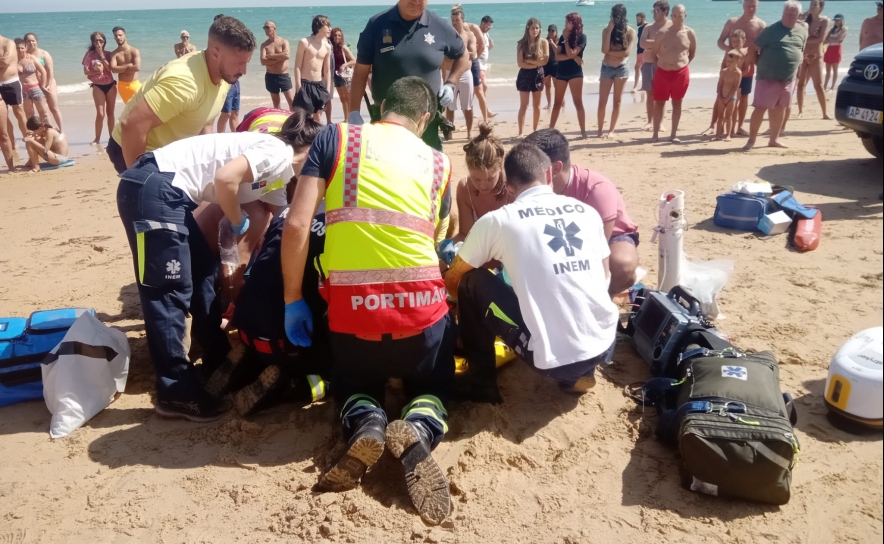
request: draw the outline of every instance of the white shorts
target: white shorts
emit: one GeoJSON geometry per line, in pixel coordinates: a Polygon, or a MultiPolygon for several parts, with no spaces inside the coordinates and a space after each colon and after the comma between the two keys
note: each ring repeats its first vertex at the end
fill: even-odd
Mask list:
{"type": "Polygon", "coordinates": [[[455,89],[454,101],[447,107],[451,111],[472,111],[473,107],[472,103],[473,99],[473,93],[474,89],[472,73],[469,71],[465,72],[455,89]],[[456,106],[460,104],[459,108],[456,106]]]}

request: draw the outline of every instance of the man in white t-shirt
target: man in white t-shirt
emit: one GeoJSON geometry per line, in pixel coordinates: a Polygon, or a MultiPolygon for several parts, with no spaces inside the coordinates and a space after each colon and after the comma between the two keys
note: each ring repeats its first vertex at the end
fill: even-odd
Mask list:
{"type": "Polygon", "coordinates": [[[473,397],[491,402],[501,402],[496,383],[494,342],[497,335],[524,360],[543,374],[557,380],[564,391],[584,393],[595,384],[594,369],[600,364],[611,363],[619,311],[608,294],[610,251],[600,216],[593,208],[573,198],[554,194],[549,159],[540,149],[522,142],[509,152],[504,163],[507,182],[516,197],[515,202],[485,215],[475,223],[445,277],[447,292],[457,297],[461,340],[478,384],[473,397]],[[511,282],[511,286],[481,266],[492,259],[501,261],[511,282]]]}
{"type": "Polygon", "coordinates": [[[289,117],[277,135],[246,133],[211,134],[183,139],[140,156],[133,166],[122,173],[117,193],[117,206],[132,252],[135,276],[143,314],[148,347],[155,371],[157,392],[155,409],[162,416],[183,418],[193,421],[212,421],[222,416],[228,407],[207,392],[188,355],[191,331],[202,349],[202,369],[211,371],[224,363],[230,349],[226,334],[220,327],[221,317],[214,290],[217,259],[194,219],[193,212],[202,202],[217,202],[222,209],[236,235],[241,236],[249,230],[249,220],[240,208],[241,204],[259,200],[285,203],[285,186],[300,170],[313,139],[321,128],[319,124],[307,121],[305,112],[301,111],[289,117]]]}

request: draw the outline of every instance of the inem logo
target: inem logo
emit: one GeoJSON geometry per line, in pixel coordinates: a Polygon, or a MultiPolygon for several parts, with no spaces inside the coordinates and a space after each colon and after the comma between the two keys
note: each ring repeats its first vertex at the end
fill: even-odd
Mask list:
{"type": "Polygon", "coordinates": [[[559,249],[564,248],[566,256],[571,257],[575,256],[575,248],[579,250],[582,249],[582,240],[575,235],[580,232],[580,229],[573,221],[566,227],[563,219],[554,219],[554,226],[545,225],[544,234],[553,237],[547,244],[556,253],[559,249]]]}

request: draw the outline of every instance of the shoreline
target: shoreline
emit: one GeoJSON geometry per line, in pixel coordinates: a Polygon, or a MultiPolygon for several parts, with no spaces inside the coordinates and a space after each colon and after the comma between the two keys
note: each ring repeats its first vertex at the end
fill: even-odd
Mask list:
{"type": "MultiPolygon", "coordinates": [[[[89,96],[60,101],[66,127],[65,134],[69,142],[69,156],[74,159],[104,152],[109,136],[106,125],[102,133],[102,147],[100,151],[91,145],[94,135],[94,107],[89,96]]],[[[519,104],[519,94],[513,85],[490,86],[488,93],[489,106],[493,112],[498,114],[491,122],[496,125],[516,123],[519,104]]],[[[684,110],[708,107],[713,103],[717,81],[710,78],[693,79],[683,106],[684,110]]],[[[620,121],[616,132],[620,133],[626,119],[638,115],[645,116],[644,92],[630,93],[634,78],[630,77],[623,92],[620,121]]],[[[597,83],[585,83],[583,95],[588,135],[594,135],[596,130],[596,115],[599,95],[597,83]]],[[[252,88],[253,95],[243,94],[241,99],[240,120],[248,112],[257,107],[266,106],[269,102],[269,96],[255,96],[252,88]]],[[[572,123],[576,126],[576,117],[570,95],[566,94],[565,111],[560,115],[559,124],[572,123]]],[[[344,122],[339,99],[336,94],[333,103],[332,122],[344,122]]],[[[478,103],[474,98],[474,134],[481,120],[481,115],[478,110],[478,103]]],[[[540,128],[547,128],[549,121],[549,110],[542,109],[540,128]]],[[[19,155],[23,163],[26,158],[25,148],[19,136],[16,142],[19,155]]],[[[458,128],[464,127],[463,113],[455,112],[455,123],[458,128]]],[[[606,118],[606,125],[610,118],[613,96],[609,96],[606,118]]],[[[118,99],[115,108],[115,115],[121,114],[125,105],[118,99]]],[[[526,116],[526,126],[530,131],[532,113],[530,107],[526,116]]],[[[834,104],[835,93],[828,93],[829,101],[834,104]]],[[[541,108],[545,105],[545,92],[541,97],[541,108]]],[[[368,117],[363,101],[362,106],[363,117],[368,117]]],[[[464,135],[457,132],[454,139],[462,139],[464,135]]],[[[809,87],[807,96],[814,96],[813,90],[809,87]]],[[[14,130],[18,136],[17,124],[14,130]]],[[[749,115],[753,111],[750,104],[749,115]]]]}

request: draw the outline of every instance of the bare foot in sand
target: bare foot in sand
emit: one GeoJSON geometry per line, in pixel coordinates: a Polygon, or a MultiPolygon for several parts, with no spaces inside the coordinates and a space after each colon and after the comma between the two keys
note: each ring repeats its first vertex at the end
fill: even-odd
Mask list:
{"type": "Polygon", "coordinates": [[[731,141],[731,137],[729,134],[727,137],[726,135],[723,139],[724,142],[729,142],[731,141]]]}
{"type": "Polygon", "coordinates": [[[832,120],[832,119],[829,115],[824,113],[823,118],[825,120],[832,120]]]}
{"type": "Polygon", "coordinates": [[[735,133],[734,136],[737,137],[748,137],[749,133],[745,130],[743,128],[739,128],[735,133]]]}
{"type": "Polygon", "coordinates": [[[772,141],[768,143],[768,147],[777,148],[787,148],[789,147],[783,144],[778,141],[772,141]]]}
{"type": "Polygon", "coordinates": [[[489,119],[491,119],[495,118],[498,114],[489,111],[488,114],[489,119]]]}
{"type": "Polygon", "coordinates": [[[671,143],[676,144],[681,144],[682,142],[679,138],[675,137],[671,137],[670,140],[671,143]]]}
{"type": "Polygon", "coordinates": [[[641,130],[647,132],[649,132],[653,130],[653,124],[650,122],[649,122],[644,125],[643,126],[641,130]]]}
{"type": "Polygon", "coordinates": [[[744,150],[742,151],[749,151],[754,148],[755,143],[755,139],[750,137],[750,138],[746,144],[742,149],[744,150]]]}
{"type": "Polygon", "coordinates": [[[715,130],[715,126],[711,126],[699,134],[701,135],[699,136],[705,136],[710,134],[715,130]]]}

